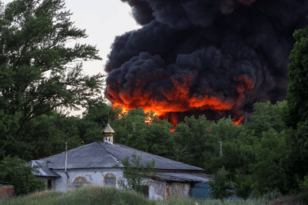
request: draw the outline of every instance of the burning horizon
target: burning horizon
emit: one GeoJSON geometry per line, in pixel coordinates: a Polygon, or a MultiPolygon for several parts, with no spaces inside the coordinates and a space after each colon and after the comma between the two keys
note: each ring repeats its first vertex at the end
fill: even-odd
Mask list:
{"type": "Polygon", "coordinates": [[[161,119],[167,119],[174,127],[187,116],[205,114],[209,120],[217,120],[228,115],[232,116],[234,124],[241,124],[245,117],[253,112],[252,103],[270,100],[273,104],[285,98],[288,85],[287,70],[289,52],[291,51],[295,42],[292,36],[295,29],[303,28],[308,25],[308,1],[294,0],[171,0],[122,0],[132,7],[134,18],[143,27],[138,30],[128,32],[115,38],[105,69],[108,74],[105,95],[114,105],[120,105],[124,111],[136,108],[142,107],[146,113],[152,111],[161,119]]]}

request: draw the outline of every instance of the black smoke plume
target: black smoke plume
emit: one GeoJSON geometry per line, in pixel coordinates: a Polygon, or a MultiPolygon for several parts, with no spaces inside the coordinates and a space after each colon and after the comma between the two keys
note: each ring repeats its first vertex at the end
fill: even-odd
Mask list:
{"type": "MultiPolygon", "coordinates": [[[[252,104],[257,101],[262,102],[269,100],[273,103],[285,99],[288,82],[287,76],[288,72],[289,54],[295,42],[292,36],[295,29],[305,28],[308,24],[308,0],[122,0],[131,6],[135,20],[144,27],[138,30],[129,32],[115,38],[105,69],[108,73],[106,95],[110,101],[125,105],[131,108],[153,106],[153,102],[161,105],[165,103],[180,107],[172,111],[180,118],[181,113],[185,115],[206,113],[209,118],[216,119],[226,115],[235,115],[236,110],[246,114],[252,113],[252,104]],[[218,98],[224,100],[233,99],[233,108],[227,108],[222,112],[215,112],[215,106],[192,106],[189,99],[204,99],[205,96],[218,98]],[[247,77],[252,86],[244,86],[242,94],[237,90],[238,86],[244,82],[237,80],[243,76],[247,77]],[[187,97],[188,101],[182,100],[187,97]]],[[[168,114],[173,113],[169,110],[168,114]]]]}

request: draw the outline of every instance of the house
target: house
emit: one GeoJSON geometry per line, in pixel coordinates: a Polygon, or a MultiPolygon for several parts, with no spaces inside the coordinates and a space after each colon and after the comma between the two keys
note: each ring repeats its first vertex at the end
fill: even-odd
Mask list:
{"type": "Polygon", "coordinates": [[[191,191],[193,184],[202,182],[206,183],[209,179],[202,168],[196,167],[145,152],[134,149],[124,145],[113,143],[113,137],[114,131],[109,124],[103,131],[105,135],[104,140],[95,142],[72,149],[52,156],[37,160],[31,160],[28,164],[36,169],[32,172],[35,176],[45,181],[46,187],[61,191],[65,191],[73,189],[83,184],[93,183],[101,186],[112,185],[120,189],[119,182],[122,179],[127,186],[127,180],[123,178],[124,167],[122,162],[128,155],[131,166],[134,167],[134,165],[131,161],[133,153],[142,158],[140,162],[145,168],[147,162],[156,159],[155,168],[158,173],[152,178],[147,180],[149,183],[144,192],[150,199],[165,198],[171,195],[191,197],[191,191]],[[113,167],[116,165],[120,166],[117,168],[113,167]]]}

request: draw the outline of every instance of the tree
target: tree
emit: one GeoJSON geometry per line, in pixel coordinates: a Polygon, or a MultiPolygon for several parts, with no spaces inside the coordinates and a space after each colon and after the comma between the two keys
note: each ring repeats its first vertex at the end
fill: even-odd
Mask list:
{"type": "Polygon", "coordinates": [[[176,155],[178,156],[176,160],[185,163],[199,167],[204,168],[204,165],[207,164],[212,157],[219,156],[219,139],[211,134],[211,127],[213,123],[207,120],[205,116],[203,115],[197,119],[193,116],[189,117],[185,117],[183,122],[179,123],[176,127],[176,132],[174,137],[176,144],[176,155]],[[205,158],[205,154],[207,155],[205,158]]]}
{"type": "MultiPolygon", "coordinates": [[[[142,156],[136,156],[136,154],[133,154],[132,157],[133,158],[131,161],[134,165],[133,169],[129,161],[129,157],[126,157],[123,162],[122,162],[125,168],[124,175],[123,175],[126,180],[127,180],[127,184],[125,184],[124,180],[119,182],[120,186],[125,189],[132,189],[136,191],[138,193],[142,193],[143,189],[144,191],[144,186],[148,186],[148,180],[155,176],[158,172],[154,170],[155,164],[155,160],[154,158],[151,162],[147,162],[146,169],[141,163],[140,165],[141,157],[142,156]]],[[[119,166],[118,165],[114,166],[114,167],[118,168],[119,166]]]]}
{"type": "MultiPolygon", "coordinates": [[[[30,155],[24,153],[26,150],[15,150],[15,153],[18,153],[18,156],[23,156],[23,159],[28,161],[29,160],[42,158],[46,157],[63,152],[65,149],[65,139],[68,139],[69,143],[68,145],[68,149],[72,149],[82,145],[82,141],[79,135],[78,123],[82,120],[77,117],[67,117],[60,114],[53,110],[49,115],[44,114],[30,121],[24,129],[25,133],[25,141],[28,145],[27,150],[30,155]]],[[[14,148],[14,143],[9,142],[7,147],[11,147],[14,148]]]]}
{"type": "MultiPolygon", "coordinates": [[[[8,151],[9,150],[5,149],[8,143],[14,141],[15,141],[14,135],[15,136],[19,128],[19,126],[18,121],[20,117],[19,113],[13,116],[9,116],[5,115],[3,110],[0,110],[0,162],[7,154],[8,151]]],[[[23,144],[22,145],[23,147],[27,147],[23,144]]],[[[17,145],[20,146],[20,143],[17,145]]]]}
{"type": "Polygon", "coordinates": [[[244,175],[241,171],[237,171],[237,173],[233,178],[231,183],[234,188],[233,188],[235,195],[239,197],[244,199],[245,200],[251,195],[253,190],[252,185],[253,183],[251,175],[244,175]]]}
{"type": "Polygon", "coordinates": [[[226,197],[229,197],[233,195],[232,190],[231,192],[232,188],[231,182],[229,182],[227,177],[228,173],[228,170],[227,172],[223,166],[215,175],[214,173],[212,180],[207,183],[209,184],[211,189],[210,196],[216,199],[222,199],[226,197]]]}
{"type": "Polygon", "coordinates": [[[291,147],[291,151],[290,158],[292,159],[292,163],[290,163],[290,172],[298,177],[300,181],[304,180],[304,177],[308,171],[308,167],[307,163],[308,159],[308,151],[307,153],[308,145],[307,129],[308,119],[308,91],[307,93],[308,85],[308,27],[297,30],[293,33],[293,37],[296,42],[291,52],[289,57],[291,61],[288,66],[288,76],[289,82],[286,99],[287,101],[287,107],[284,114],[283,119],[287,126],[293,128],[294,130],[293,134],[290,137],[289,143],[291,147]]]}
{"type": "Polygon", "coordinates": [[[77,105],[85,106],[86,99],[97,96],[103,83],[103,75],[99,74],[94,76],[83,76],[81,72],[82,64],[78,64],[72,68],[68,65],[79,60],[86,60],[90,59],[101,60],[101,58],[97,55],[98,51],[93,46],[76,44],[73,48],[68,48],[64,46],[68,41],[87,37],[85,30],[81,30],[75,27],[69,18],[72,14],[67,11],[61,11],[65,8],[65,4],[63,0],[15,0],[7,5],[4,14],[0,16],[0,29],[1,33],[0,44],[0,83],[1,87],[0,94],[0,107],[6,114],[13,115],[17,112],[21,112],[22,116],[19,123],[23,125],[30,120],[45,113],[47,113],[60,106],[69,108],[78,109],[77,105]],[[50,77],[43,76],[50,72],[50,77]]]}
{"type": "Polygon", "coordinates": [[[23,195],[27,195],[28,193],[32,193],[36,191],[40,191],[44,189],[45,185],[44,181],[42,181],[36,178],[31,172],[31,171],[35,171],[30,167],[26,165],[26,161],[22,160],[16,156],[14,157],[6,156],[4,160],[0,162],[0,180],[3,181],[9,182],[14,185],[15,189],[15,192],[16,196],[23,195]]]}
{"type": "Polygon", "coordinates": [[[291,131],[292,130],[286,130],[279,132],[271,128],[267,132],[263,132],[263,135],[259,143],[256,143],[255,147],[256,155],[256,162],[251,167],[251,171],[255,182],[254,189],[263,194],[268,192],[277,189],[283,194],[287,194],[292,186],[292,181],[295,179],[293,174],[288,173],[287,165],[291,162],[288,161],[289,159],[290,146],[288,146],[287,139],[291,131]]]}
{"type": "Polygon", "coordinates": [[[296,128],[298,123],[303,121],[308,120],[308,105],[307,101],[308,97],[308,51],[308,27],[297,30],[293,33],[293,37],[296,41],[292,50],[289,57],[291,61],[288,66],[288,74],[289,84],[286,98],[288,107],[285,112],[284,119],[288,127],[296,128]]]}
{"type": "Polygon", "coordinates": [[[277,104],[271,104],[270,101],[266,101],[268,102],[260,103],[262,102],[257,102],[253,104],[254,110],[254,112],[248,123],[244,126],[248,129],[253,130],[255,131],[254,135],[260,139],[262,135],[262,132],[267,132],[271,127],[279,132],[285,129],[286,126],[282,118],[283,115],[286,107],[287,107],[287,101],[279,101],[275,103],[277,104]]]}

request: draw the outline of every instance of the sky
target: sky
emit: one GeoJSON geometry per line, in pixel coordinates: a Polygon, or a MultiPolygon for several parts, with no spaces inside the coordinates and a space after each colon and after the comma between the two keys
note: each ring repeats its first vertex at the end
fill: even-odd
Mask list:
{"type": "MultiPolygon", "coordinates": [[[[86,33],[88,38],[80,40],[77,43],[96,45],[96,47],[99,51],[99,56],[104,60],[96,60],[83,62],[83,70],[86,75],[94,75],[100,73],[105,74],[104,69],[108,54],[111,50],[110,48],[116,36],[119,36],[128,31],[139,29],[141,26],[136,23],[131,14],[131,8],[129,5],[118,0],[65,0],[66,10],[70,10],[72,14],[71,21],[76,23],[73,25],[80,29],[86,29],[86,33]]],[[[69,114],[76,116],[81,114],[84,110],[76,112],[73,111],[69,114]]],[[[5,4],[13,1],[11,0],[0,0],[5,4]]],[[[77,41],[76,41],[71,44],[74,45],[77,41]]]]}

